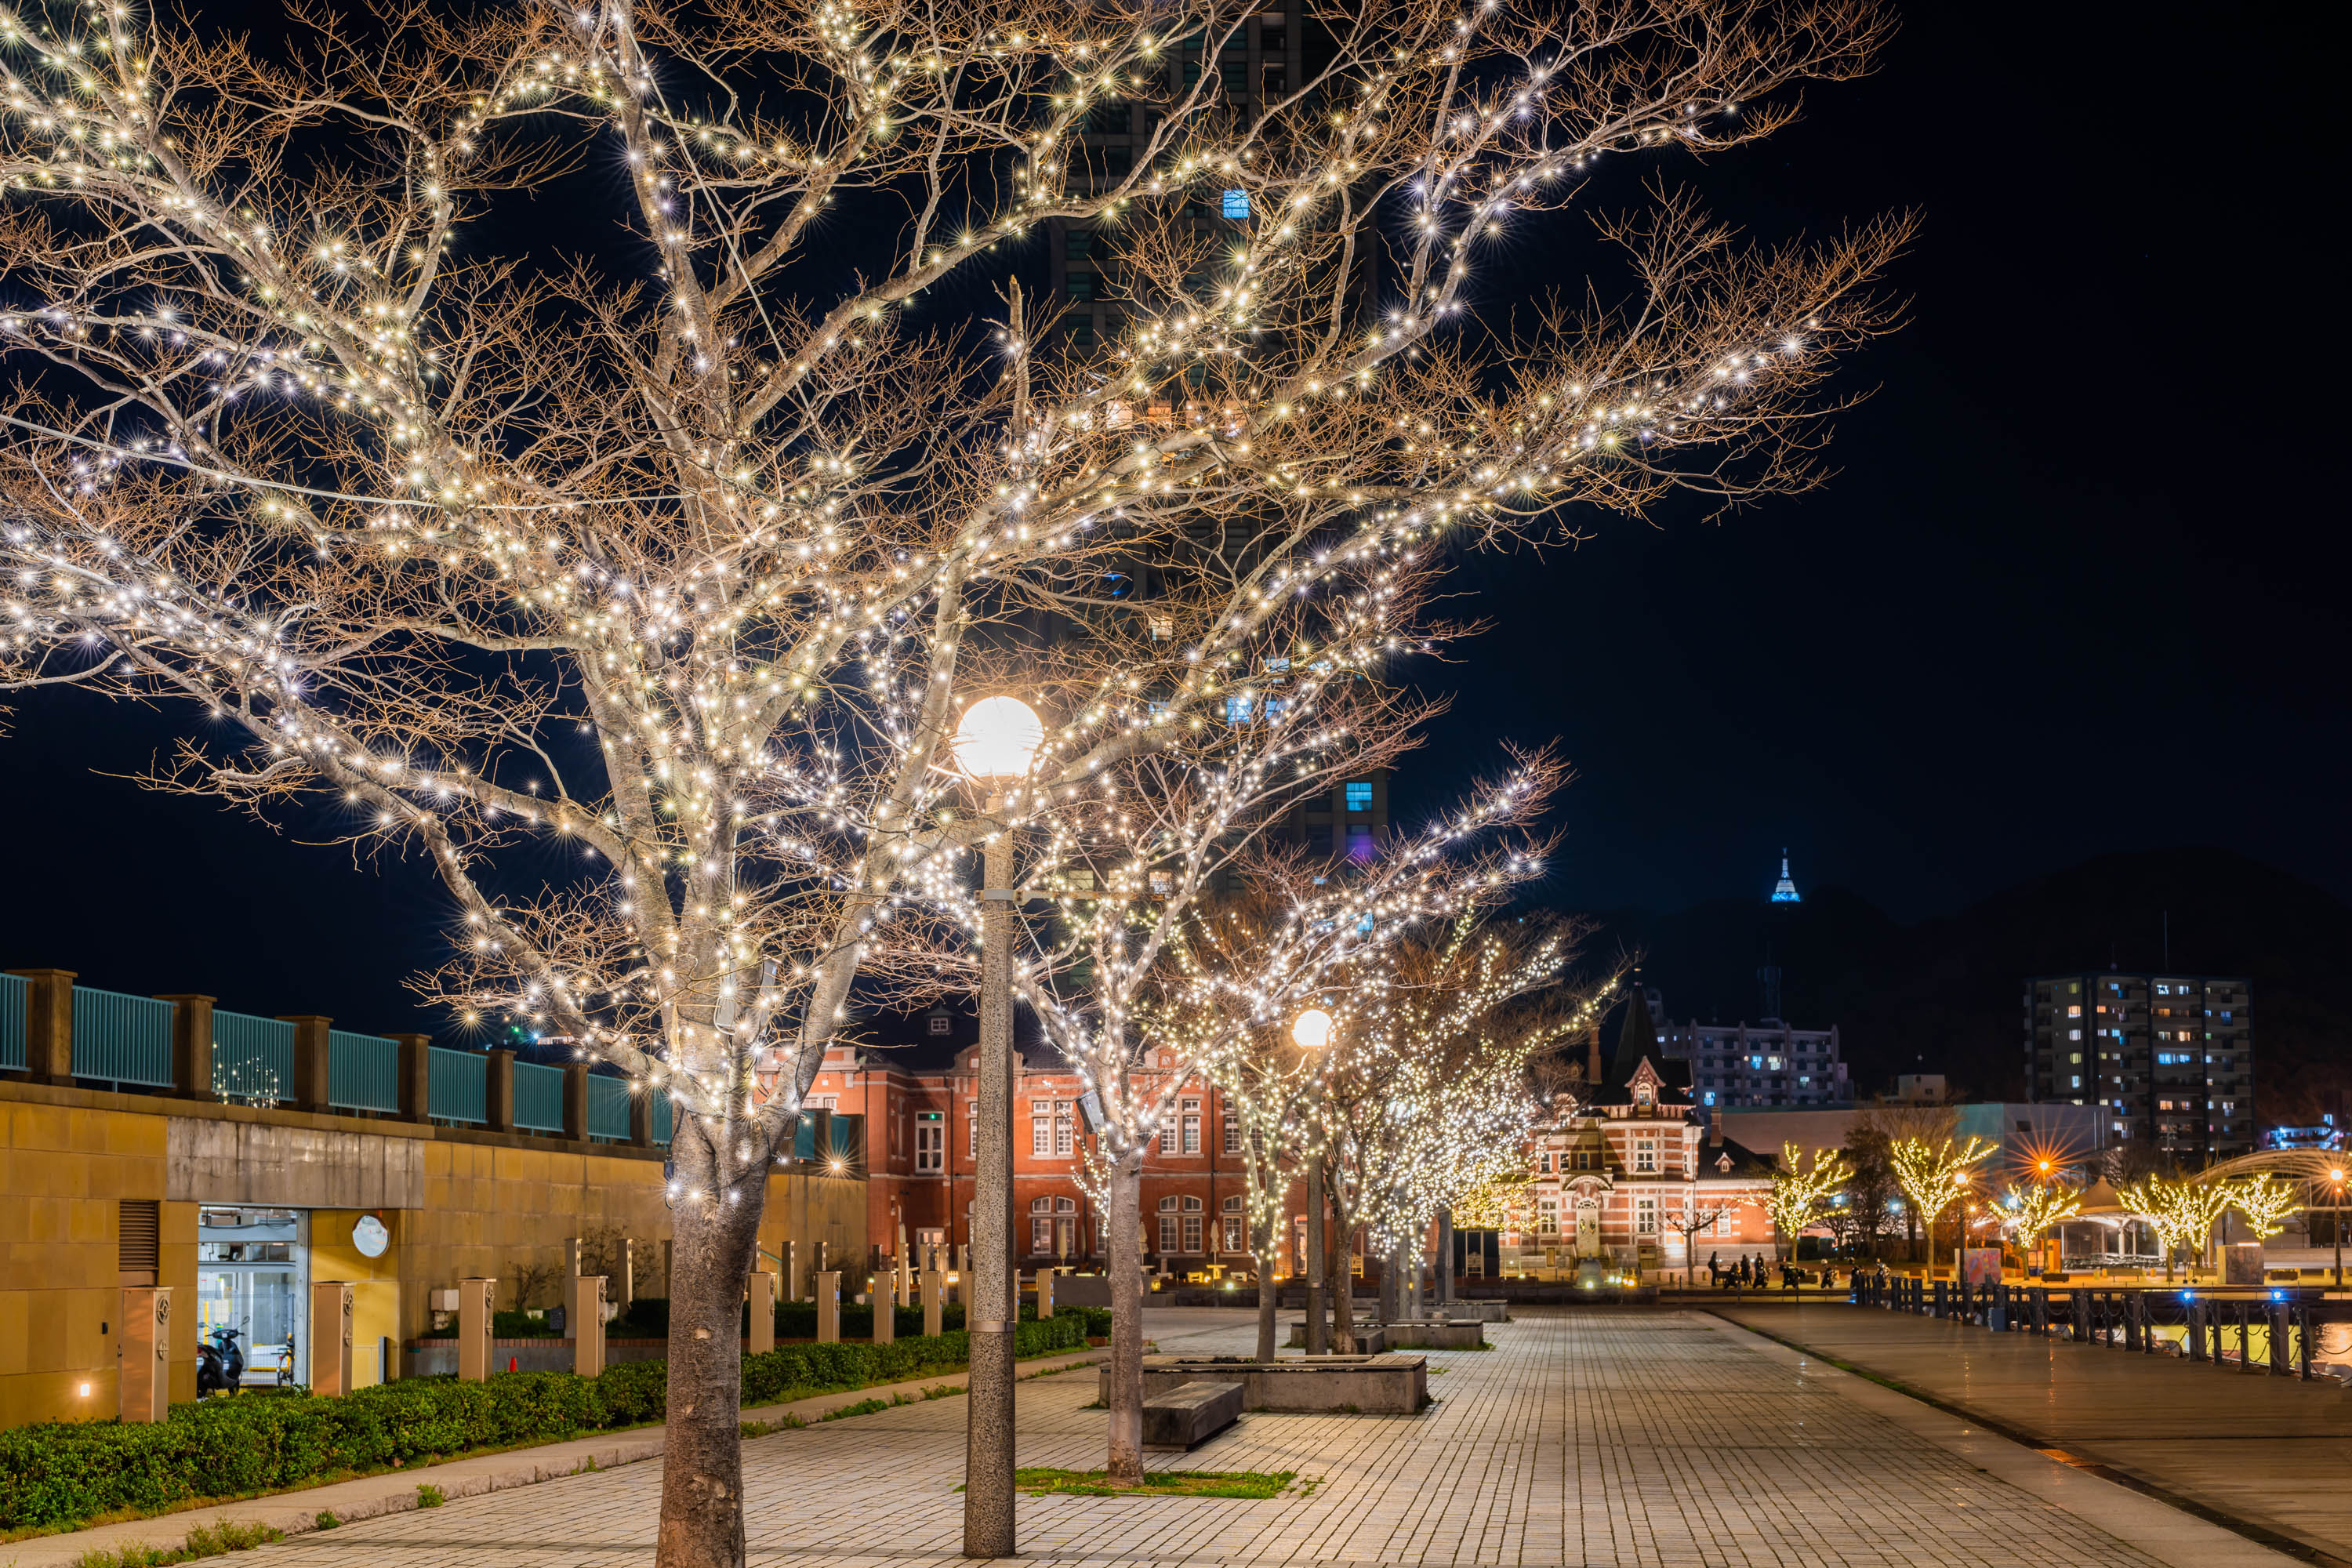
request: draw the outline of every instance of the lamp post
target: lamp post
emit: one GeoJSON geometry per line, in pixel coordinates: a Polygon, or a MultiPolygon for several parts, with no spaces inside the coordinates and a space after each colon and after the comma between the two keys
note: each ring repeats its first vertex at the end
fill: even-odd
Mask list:
{"type": "MultiPolygon", "coordinates": [[[[1000,823],[983,840],[981,1009],[970,1290],[967,1310],[970,1365],[963,1555],[975,1559],[1014,1555],[1014,1327],[1018,1312],[1012,1282],[1012,1026],[1009,982],[1013,895],[1010,836],[1000,823]]],[[[988,791],[987,810],[992,818],[1004,808],[1003,787],[1025,775],[1044,736],[1038,715],[1019,699],[999,695],[971,704],[960,721],[950,749],[960,771],[988,791]]]]}
{"type": "MultiPolygon", "coordinates": [[[[1325,1316],[1326,1244],[1324,1213],[1325,1195],[1322,1155],[1317,1151],[1308,1163],[1307,1198],[1306,1352],[1309,1355],[1326,1354],[1328,1349],[1325,1316]]],[[[1319,1007],[1311,1007],[1301,1013],[1291,1027],[1292,1041],[1303,1051],[1312,1052],[1328,1047],[1332,1026],[1331,1016],[1319,1007]]]]}
{"type": "Polygon", "coordinates": [[[2335,1202],[2331,1214],[2335,1258],[2334,1262],[2335,1288],[2339,1291],[2344,1289],[2342,1252],[2343,1247],[2344,1184],[2347,1173],[2344,1168],[2339,1166],[2330,1169],[2329,1180],[2335,1202]]]}

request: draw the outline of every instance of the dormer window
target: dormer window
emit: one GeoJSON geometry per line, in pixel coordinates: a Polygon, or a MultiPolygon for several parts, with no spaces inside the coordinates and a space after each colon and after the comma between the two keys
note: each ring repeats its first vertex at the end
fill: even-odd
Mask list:
{"type": "Polygon", "coordinates": [[[1719,1173],[1728,1173],[1732,1167],[1732,1161],[1730,1156],[1727,1153],[1718,1157],[1716,1164],[1719,1173]]]}
{"type": "Polygon", "coordinates": [[[1653,1088],[1647,1081],[1634,1085],[1634,1100],[1637,1106],[1644,1108],[1652,1107],[1654,1102],[1654,1092],[1653,1088]]]}

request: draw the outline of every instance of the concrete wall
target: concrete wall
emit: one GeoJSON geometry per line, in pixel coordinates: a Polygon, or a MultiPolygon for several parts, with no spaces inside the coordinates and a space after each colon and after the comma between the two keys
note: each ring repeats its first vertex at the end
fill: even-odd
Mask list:
{"type": "MultiPolygon", "coordinates": [[[[120,1203],[131,1198],[160,1203],[159,1285],[176,1288],[170,1397],[194,1398],[197,1206],[232,1202],[310,1211],[310,1279],[355,1281],[354,1373],[361,1384],[375,1380],[377,1339],[409,1340],[428,1326],[430,1292],[470,1275],[501,1278],[499,1306],[510,1306],[515,1274],[531,1264],[562,1272],[570,1237],[606,1228],[635,1240],[639,1295],[665,1293],[660,1244],[670,1233],[660,1150],[41,1085],[0,1079],[0,1426],[117,1414],[116,1350],[121,1326],[120,1203]],[[360,1215],[374,1213],[391,1230],[391,1245],[380,1258],[365,1259],[349,1239],[360,1215]]],[[[780,1170],[771,1174],[760,1246],[773,1255],[793,1243],[797,1271],[804,1276],[818,1239],[836,1257],[863,1254],[867,1204],[862,1177],[780,1170]]]]}

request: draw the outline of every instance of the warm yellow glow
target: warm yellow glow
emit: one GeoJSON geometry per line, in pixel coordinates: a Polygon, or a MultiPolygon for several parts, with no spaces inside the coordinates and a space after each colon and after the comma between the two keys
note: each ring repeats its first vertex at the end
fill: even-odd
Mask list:
{"type": "Polygon", "coordinates": [[[1294,1043],[1304,1049],[1321,1049],[1328,1044],[1332,1026],[1331,1015],[1319,1008],[1309,1008],[1301,1014],[1292,1026],[1291,1034],[1294,1043]]]}
{"type": "Polygon", "coordinates": [[[958,769],[974,780],[1004,780],[1024,777],[1044,740],[1044,727],[1036,712],[1019,698],[996,695],[971,704],[961,716],[950,746],[958,769]]]}

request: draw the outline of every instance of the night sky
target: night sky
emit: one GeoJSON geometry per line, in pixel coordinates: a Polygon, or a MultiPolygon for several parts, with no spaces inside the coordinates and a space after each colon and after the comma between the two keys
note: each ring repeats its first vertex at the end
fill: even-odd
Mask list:
{"type": "MultiPolygon", "coordinates": [[[[2214,843],[2349,893],[2341,502],[2330,466],[2343,268],[2321,237],[2342,181],[2326,157],[2324,55],[2280,7],[2101,13],[1914,4],[1878,77],[1812,89],[1804,124],[1707,166],[1665,165],[1761,237],[1821,232],[1888,208],[1916,208],[1925,230],[1892,284],[1915,301],[1913,324],[1853,365],[1845,387],[1877,394],[1840,421],[1828,488],[1712,522],[1671,511],[1651,525],[1592,514],[1580,549],[1471,560],[1452,611],[1496,623],[1447,664],[1410,672],[1459,697],[1399,783],[1400,811],[1446,798],[1502,738],[1560,742],[1581,774],[1561,808],[1568,838],[1547,897],[1570,907],[1673,910],[1703,899],[1763,894],[1788,844],[1801,885],[1843,884],[1906,920],[1931,915],[2102,851],[2214,843]]],[[[0,742],[0,807],[13,829],[0,868],[0,967],[74,967],[89,983],[147,994],[200,989],[255,1013],[326,1012],[352,1028],[442,1027],[402,989],[405,975],[437,960],[445,904],[414,863],[361,869],[299,820],[275,831],[205,802],[152,795],[120,777],[169,747],[182,716],[46,692],[19,703],[0,742]]],[[[1592,250],[1583,217],[1515,233],[1485,282],[1495,308],[1545,284],[1576,287],[1592,250]]],[[[1648,162],[1628,158],[1590,192],[1601,210],[1633,201],[1648,162]]]]}

